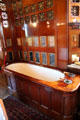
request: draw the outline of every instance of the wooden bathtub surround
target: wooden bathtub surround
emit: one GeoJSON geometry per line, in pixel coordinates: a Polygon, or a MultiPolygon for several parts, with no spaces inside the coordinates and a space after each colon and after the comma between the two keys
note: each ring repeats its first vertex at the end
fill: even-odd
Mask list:
{"type": "Polygon", "coordinates": [[[44,74],[41,73],[44,68],[34,65],[22,63],[23,64],[19,63],[15,64],[12,64],[8,66],[5,68],[5,72],[7,76],[9,81],[12,81],[12,79],[10,75],[10,74],[14,73],[13,74],[15,78],[16,87],[17,91],[18,94],[20,99],[24,101],[24,102],[34,106],[35,107],[40,110],[44,112],[50,116],[51,116],[57,120],[73,120],[74,116],[75,115],[77,111],[77,107],[78,103],[79,100],[77,99],[79,95],[80,77],[79,75],[76,75],[76,76],[72,78],[73,77],[64,76],[64,74],[57,70],[55,75],[55,77],[57,73],[58,73],[62,75],[62,78],[58,80],[55,80],[56,78],[52,80],[49,80],[52,78],[54,78],[54,76],[52,76],[49,74],[49,70],[51,74],[51,71],[55,72],[55,69],[45,68],[44,73],[45,72],[44,74]],[[64,79],[66,78],[72,80],[72,84],[68,84],[64,83],[64,79]],[[35,75],[35,70],[36,70],[36,77],[35,75]],[[22,67],[20,66],[25,65],[22,67]],[[21,71],[23,70],[24,72],[21,71]],[[26,67],[27,65],[27,69],[26,67]],[[37,69],[35,69],[36,67],[37,69]],[[39,71],[40,69],[41,71],[39,71]],[[35,77],[33,77],[34,75],[35,77]],[[50,79],[49,78],[50,75],[50,79]],[[41,78],[42,76],[42,80],[41,78]],[[45,80],[46,79],[48,80],[45,80]]]}

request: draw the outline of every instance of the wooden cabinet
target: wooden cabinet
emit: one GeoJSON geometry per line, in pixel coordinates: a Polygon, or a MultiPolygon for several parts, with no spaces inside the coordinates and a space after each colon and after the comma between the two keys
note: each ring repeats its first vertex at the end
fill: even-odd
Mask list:
{"type": "Polygon", "coordinates": [[[70,92],[67,92],[59,91],[51,87],[47,86],[43,84],[38,83],[38,81],[36,82],[35,83],[33,79],[29,79],[29,77],[22,76],[18,74],[15,74],[16,85],[17,91],[18,94],[20,99],[24,102],[34,106],[35,107],[41,111],[45,113],[51,117],[55,118],[55,120],[73,120],[74,114],[76,113],[77,109],[77,102],[78,104],[77,99],[78,101],[77,96],[78,95],[77,91],[69,93],[70,92]]]}

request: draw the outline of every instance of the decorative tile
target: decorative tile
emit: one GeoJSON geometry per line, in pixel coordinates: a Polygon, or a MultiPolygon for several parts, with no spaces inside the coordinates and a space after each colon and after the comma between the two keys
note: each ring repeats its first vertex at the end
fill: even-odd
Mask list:
{"type": "Polygon", "coordinates": [[[18,2],[17,3],[17,8],[22,8],[22,2],[20,1],[18,2]]]}
{"type": "Polygon", "coordinates": [[[26,16],[25,18],[25,22],[28,24],[30,21],[30,16],[26,16]]]}
{"type": "Polygon", "coordinates": [[[80,2],[80,0],[71,0],[71,2],[80,2]]]}
{"type": "Polygon", "coordinates": [[[71,8],[71,12],[72,16],[79,16],[79,6],[72,6],[71,8]]]}
{"type": "Polygon", "coordinates": [[[38,3],[38,8],[39,10],[43,10],[44,8],[44,2],[42,1],[38,3]]]}
{"type": "Polygon", "coordinates": [[[33,15],[31,16],[32,18],[32,22],[36,22],[37,20],[37,15],[33,15]]]}
{"type": "Polygon", "coordinates": [[[8,19],[8,17],[6,12],[3,12],[1,13],[2,19],[8,19]]]}
{"type": "Polygon", "coordinates": [[[12,3],[16,3],[16,0],[12,0],[12,3]]]}
{"type": "Polygon", "coordinates": [[[8,25],[8,20],[4,20],[3,22],[3,26],[4,28],[8,28],[9,24],[8,25]]]}
{"type": "Polygon", "coordinates": [[[33,61],[33,52],[31,50],[29,53],[30,61],[33,61]]]}
{"type": "Polygon", "coordinates": [[[40,36],[40,43],[42,47],[46,47],[46,36],[40,36]]]}
{"type": "Polygon", "coordinates": [[[6,5],[4,3],[0,3],[0,8],[2,11],[6,11],[6,5]]]}
{"type": "Polygon", "coordinates": [[[55,54],[54,53],[50,53],[49,56],[49,62],[51,66],[54,66],[55,64],[55,54]]]}
{"type": "Polygon", "coordinates": [[[45,21],[45,13],[39,13],[39,21],[45,21]]]}
{"type": "Polygon", "coordinates": [[[48,11],[47,14],[47,19],[52,20],[53,18],[53,11],[51,10],[52,11],[48,11]]]}
{"type": "Polygon", "coordinates": [[[43,52],[42,53],[42,64],[45,65],[47,64],[47,54],[43,52]]]}
{"type": "Polygon", "coordinates": [[[17,18],[18,16],[17,10],[15,10],[14,13],[14,17],[17,18]]]}
{"type": "Polygon", "coordinates": [[[25,14],[28,14],[30,11],[28,6],[27,6],[23,8],[25,9],[24,10],[25,14]]]}
{"type": "Polygon", "coordinates": [[[18,12],[19,16],[23,16],[23,10],[21,9],[20,8],[18,12]]]}
{"type": "Polygon", "coordinates": [[[6,43],[7,47],[11,47],[12,45],[12,40],[9,38],[10,39],[6,39],[6,43]]]}
{"type": "Polygon", "coordinates": [[[20,24],[23,25],[24,23],[24,18],[20,18],[20,24]]]}
{"type": "Polygon", "coordinates": [[[40,63],[40,57],[39,52],[35,52],[35,56],[37,64],[38,63],[40,63]]]}
{"type": "Polygon", "coordinates": [[[20,25],[20,20],[16,19],[15,21],[15,25],[18,26],[20,25]]]}
{"type": "Polygon", "coordinates": [[[33,4],[31,7],[31,12],[36,12],[36,4],[33,4]]]}
{"type": "Polygon", "coordinates": [[[53,6],[53,0],[47,0],[47,4],[46,2],[47,8],[49,8],[53,6]]]}
{"type": "Polygon", "coordinates": [[[16,3],[13,3],[12,5],[14,12],[17,8],[16,3]]]}

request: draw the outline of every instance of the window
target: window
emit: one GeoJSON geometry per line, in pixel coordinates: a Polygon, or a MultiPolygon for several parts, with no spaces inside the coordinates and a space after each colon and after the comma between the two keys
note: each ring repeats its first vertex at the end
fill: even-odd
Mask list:
{"type": "Polygon", "coordinates": [[[11,47],[12,45],[12,40],[10,38],[6,39],[6,41],[7,47],[11,47]]]}
{"type": "Polygon", "coordinates": [[[47,54],[43,52],[42,55],[42,64],[45,65],[47,64],[47,54]]]}
{"type": "Polygon", "coordinates": [[[27,52],[25,50],[24,55],[24,59],[26,62],[27,58],[27,52]]]}
{"type": "Polygon", "coordinates": [[[8,52],[9,60],[12,61],[13,60],[13,56],[12,52],[8,52]]]}
{"type": "Polygon", "coordinates": [[[21,38],[17,38],[17,42],[18,46],[21,46],[21,38]]]}
{"type": "Polygon", "coordinates": [[[40,63],[40,57],[39,52],[36,52],[35,54],[36,62],[39,63],[40,63]]]}
{"type": "Polygon", "coordinates": [[[33,52],[31,51],[30,53],[29,51],[30,61],[33,61],[33,52]]]}
{"type": "Polygon", "coordinates": [[[55,47],[55,37],[53,36],[48,36],[48,46],[51,47],[55,47]]]}
{"type": "Polygon", "coordinates": [[[0,40],[0,59],[4,59],[3,54],[3,52],[2,47],[3,47],[1,39],[0,40]]]}
{"type": "Polygon", "coordinates": [[[22,45],[25,46],[26,46],[26,42],[25,38],[22,38],[22,45]]]}
{"type": "Polygon", "coordinates": [[[40,38],[40,42],[42,47],[46,47],[46,36],[41,36],[40,38]]]}
{"type": "Polygon", "coordinates": [[[54,53],[50,53],[49,56],[49,61],[51,66],[54,66],[55,64],[55,54],[54,53]]]}
{"type": "Polygon", "coordinates": [[[39,41],[38,37],[33,37],[34,41],[34,46],[37,47],[39,46],[39,41]]]}
{"type": "Polygon", "coordinates": [[[19,58],[22,59],[23,59],[22,51],[20,49],[19,54],[19,58]]]}
{"type": "Polygon", "coordinates": [[[27,37],[26,40],[27,38],[28,46],[32,46],[32,37],[27,37]]]}
{"type": "Polygon", "coordinates": [[[73,35],[72,36],[72,48],[78,47],[79,45],[79,36],[75,34],[73,35]]]}

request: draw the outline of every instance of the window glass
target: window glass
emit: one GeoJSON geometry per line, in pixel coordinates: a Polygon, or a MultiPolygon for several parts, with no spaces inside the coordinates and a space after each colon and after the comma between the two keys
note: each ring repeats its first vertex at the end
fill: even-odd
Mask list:
{"type": "Polygon", "coordinates": [[[23,59],[22,52],[20,49],[19,54],[20,59],[23,59]]]}
{"type": "Polygon", "coordinates": [[[55,40],[54,36],[48,36],[48,46],[51,47],[55,47],[55,40]]]}
{"type": "Polygon", "coordinates": [[[29,51],[30,61],[33,61],[33,52],[31,51],[30,53],[29,51]]]}
{"type": "Polygon", "coordinates": [[[27,58],[27,52],[25,50],[24,55],[24,59],[26,62],[27,58]]]}
{"type": "Polygon", "coordinates": [[[45,64],[43,65],[47,64],[47,54],[46,53],[42,53],[42,64],[45,64]]]}
{"type": "Polygon", "coordinates": [[[41,46],[44,47],[46,46],[46,36],[41,36],[40,39],[41,46]]]}
{"type": "Polygon", "coordinates": [[[34,41],[34,46],[37,47],[39,46],[39,41],[38,37],[33,37],[34,41]]]}
{"type": "Polygon", "coordinates": [[[50,64],[51,66],[55,65],[55,54],[51,53],[50,52],[49,57],[50,64]]]}
{"type": "Polygon", "coordinates": [[[39,63],[40,61],[40,57],[39,52],[37,52],[35,53],[36,61],[37,62],[39,63]]]}
{"type": "Polygon", "coordinates": [[[12,52],[8,52],[10,62],[11,60],[12,62],[13,58],[12,52]]]}
{"type": "Polygon", "coordinates": [[[28,46],[32,46],[32,37],[27,37],[28,46]]]}

